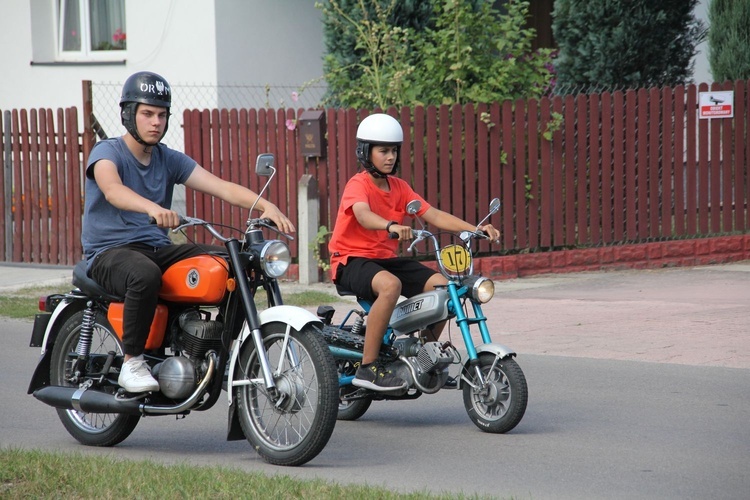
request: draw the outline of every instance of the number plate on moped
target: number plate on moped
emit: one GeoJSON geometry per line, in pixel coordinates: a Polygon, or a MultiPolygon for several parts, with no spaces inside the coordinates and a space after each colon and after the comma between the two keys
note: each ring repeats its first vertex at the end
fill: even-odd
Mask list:
{"type": "Polygon", "coordinates": [[[442,248],[440,252],[440,258],[444,267],[448,272],[458,274],[464,273],[471,267],[471,255],[465,247],[457,244],[452,244],[442,248]]]}

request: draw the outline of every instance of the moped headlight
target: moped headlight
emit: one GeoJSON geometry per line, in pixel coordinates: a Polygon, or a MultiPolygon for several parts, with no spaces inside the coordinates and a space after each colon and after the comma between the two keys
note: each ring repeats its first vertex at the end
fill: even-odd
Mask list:
{"type": "Polygon", "coordinates": [[[492,280],[480,276],[473,284],[471,288],[471,296],[476,301],[483,304],[490,301],[494,295],[495,288],[492,280]]]}
{"type": "Polygon", "coordinates": [[[267,242],[261,251],[260,258],[261,269],[271,278],[277,278],[283,275],[288,269],[291,262],[291,257],[289,249],[287,245],[280,241],[276,240],[267,242]]]}

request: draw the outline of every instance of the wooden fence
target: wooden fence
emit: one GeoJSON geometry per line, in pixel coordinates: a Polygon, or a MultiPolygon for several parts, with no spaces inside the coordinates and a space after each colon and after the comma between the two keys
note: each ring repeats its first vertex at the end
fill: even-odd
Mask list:
{"type": "Polygon", "coordinates": [[[83,201],[81,138],[78,127],[78,116],[76,107],[63,110],[38,109],[5,111],[0,119],[4,133],[3,150],[0,156],[0,191],[3,195],[2,217],[0,217],[0,233],[6,237],[0,251],[0,261],[70,265],[80,260],[82,251],[80,238],[83,201]]]}
{"type": "MultiPolygon", "coordinates": [[[[748,134],[750,81],[733,83],[631,91],[479,105],[402,108],[386,110],[405,125],[400,174],[433,205],[472,222],[484,215],[491,198],[500,196],[504,208],[491,221],[502,230],[502,245],[482,245],[482,252],[513,253],[746,233],[750,223],[748,208],[750,142],[748,134]],[[708,120],[697,118],[699,91],[734,90],[734,117],[708,120]]],[[[0,230],[5,236],[0,260],[71,265],[81,257],[82,169],[94,140],[90,87],[84,82],[83,131],[79,134],[77,110],[17,110],[2,113],[3,149],[0,159],[0,192],[4,193],[0,230]]],[[[354,152],[356,127],[366,112],[328,109],[324,112],[327,147],[322,158],[304,158],[300,151],[298,119],[302,110],[189,110],[184,113],[185,151],[204,167],[223,177],[259,190],[259,180],[252,171],[257,153],[274,152],[279,172],[268,197],[297,222],[297,183],[304,174],[313,175],[319,186],[321,224],[332,228],[344,184],[357,170],[354,152]]],[[[187,213],[242,228],[247,213],[187,190],[187,213]]],[[[300,242],[294,241],[291,250],[296,256],[300,242]]]]}
{"type": "MultiPolygon", "coordinates": [[[[502,244],[480,249],[503,253],[606,245],[745,232],[750,225],[750,214],[747,209],[750,184],[747,167],[750,150],[748,135],[748,81],[734,83],[641,90],[478,105],[404,108],[387,110],[404,125],[405,139],[401,154],[401,175],[433,205],[472,222],[483,216],[492,197],[501,197],[504,209],[491,221],[502,230],[502,244]],[[699,91],[734,90],[734,118],[698,119],[699,91]]],[[[288,126],[300,115],[290,110],[186,111],[186,150],[205,167],[224,177],[244,180],[258,152],[270,151],[277,156],[282,181],[276,183],[270,199],[296,215],[295,183],[304,173],[316,177],[320,189],[321,223],[331,229],[344,184],[358,170],[354,154],[356,126],[366,113],[326,109],[327,150],[325,157],[305,160],[301,155],[298,134],[288,126]]],[[[216,220],[236,214],[193,193],[189,197],[201,217],[216,220]]],[[[258,187],[250,173],[250,185],[258,187]]]]}

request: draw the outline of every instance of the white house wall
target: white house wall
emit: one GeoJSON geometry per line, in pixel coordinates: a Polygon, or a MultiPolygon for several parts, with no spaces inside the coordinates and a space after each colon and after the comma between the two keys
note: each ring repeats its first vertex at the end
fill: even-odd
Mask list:
{"type": "MultiPolygon", "coordinates": [[[[126,0],[127,51],[122,54],[124,61],[92,64],[61,63],[55,61],[54,44],[57,30],[52,13],[58,0],[3,1],[0,23],[0,66],[5,77],[0,80],[0,111],[15,108],[61,108],[82,105],[81,80],[87,80],[119,86],[129,74],[141,70],[150,70],[162,74],[174,86],[199,84],[209,88],[221,83],[264,86],[268,84],[297,87],[322,75],[323,36],[319,10],[314,7],[314,0],[126,0]]],[[[217,97],[202,92],[200,104],[206,106],[215,105],[217,97]]],[[[101,123],[108,123],[112,120],[105,115],[100,102],[94,102],[101,123]]],[[[116,116],[118,91],[110,99],[116,116]]],[[[185,96],[175,93],[173,98],[177,106],[185,96]]]]}

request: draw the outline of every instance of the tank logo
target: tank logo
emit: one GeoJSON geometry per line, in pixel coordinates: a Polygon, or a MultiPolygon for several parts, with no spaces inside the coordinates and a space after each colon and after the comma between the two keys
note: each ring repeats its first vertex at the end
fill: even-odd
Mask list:
{"type": "Polygon", "coordinates": [[[396,319],[399,319],[404,316],[408,314],[421,309],[425,299],[421,299],[407,304],[398,308],[396,314],[396,319]]]}
{"type": "Polygon", "coordinates": [[[187,274],[186,279],[186,284],[189,288],[193,289],[197,287],[199,283],[200,279],[200,275],[197,269],[192,268],[187,274]]]}

